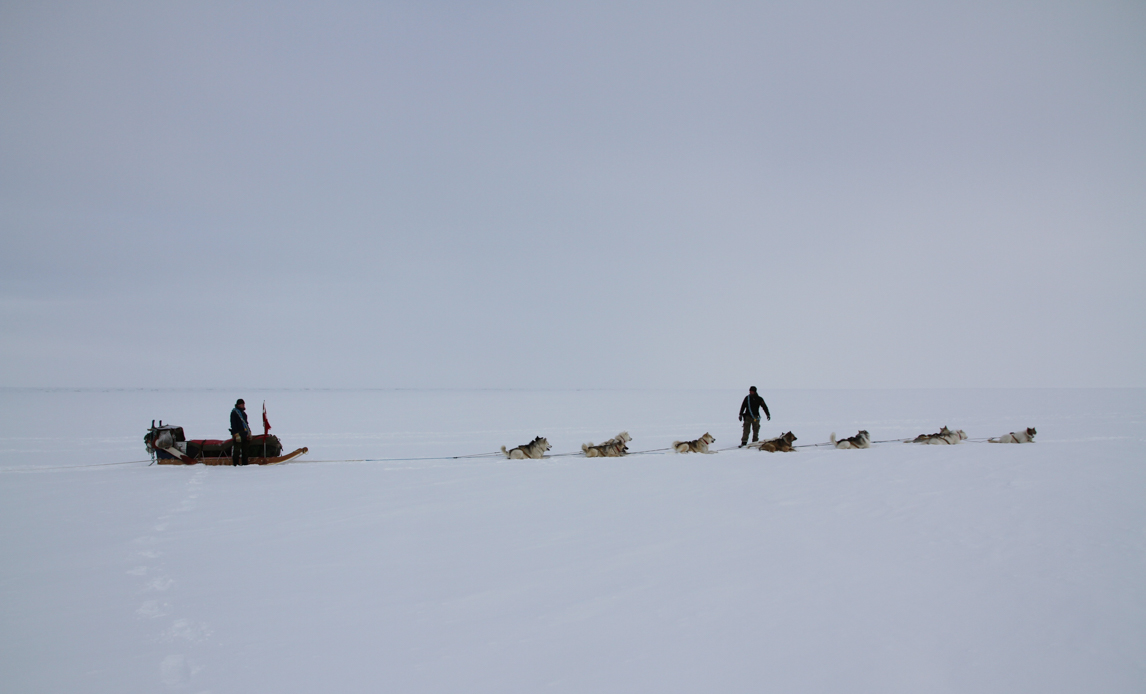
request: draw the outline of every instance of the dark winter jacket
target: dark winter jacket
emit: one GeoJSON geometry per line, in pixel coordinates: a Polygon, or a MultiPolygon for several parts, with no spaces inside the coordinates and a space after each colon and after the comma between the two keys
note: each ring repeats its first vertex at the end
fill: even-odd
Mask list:
{"type": "Polygon", "coordinates": [[[249,436],[251,432],[247,419],[247,415],[245,411],[236,407],[231,411],[230,418],[230,433],[233,435],[237,433],[249,436]]]}
{"type": "Polygon", "coordinates": [[[764,400],[757,394],[748,394],[742,403],[738,419],[743,420],[746,416],[756,420],[760,419],[759,409],[762,407],[766,416],[770,419],[770,414],[767,406],[764,400]]]}

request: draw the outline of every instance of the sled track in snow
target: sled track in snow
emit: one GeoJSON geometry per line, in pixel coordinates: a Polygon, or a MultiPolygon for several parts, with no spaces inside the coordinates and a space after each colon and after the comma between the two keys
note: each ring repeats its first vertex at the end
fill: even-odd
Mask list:
{"type": "MultiPolygon", "coordinates": [[[[404,457],[349,459],[293,460],[280,465],[331,463],[406,462],[504,458],[504,454],[499,451],[451,456],[404,457]]],[[[150,465],[154,462],[148,459],[142,460],[62,466],[10,468],[0,472],[29,472],[129,465],[146,463],[150,465]]],[[[665,453],[673,450],[672,447],[627,452],[623,457],[665,453]]],[[[585,457],[582,451],[546,455],[542,460],[555,458],[578,457],[585,457]]],[[[871,441],[872,445],[892,443],[912,443],[912,438],[871,441]]],[[[794,445],[792,448],[832,447],[831,441],[822,443],[794,445]]],[[[972,439],[967,439],[962,443],[987,443],[987,437],[972,439]]],[[[725,448],[713,449],[713,453],[740,449],[742,446],[730,446],[725,448]]]]}

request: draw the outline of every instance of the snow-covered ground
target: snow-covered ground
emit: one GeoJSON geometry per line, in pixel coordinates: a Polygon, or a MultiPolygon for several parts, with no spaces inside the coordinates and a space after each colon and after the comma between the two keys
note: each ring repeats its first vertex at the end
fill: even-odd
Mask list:
{"type": "Polygon", "coordinates": [[[545,435],[559,454],[628,429],[638,452],[711,431],[719,449],[737,443],[740,391],[0,391],[0,692],[76,692],[1142,692],[1146,686],[1146,390],[764,391],[774,419],[763,427],[769,437],[793,429],[802,445],[867,428],[876,440],[913,436],[950,425],[978,439],[1036,425],[1035,445],[916,446],[892,442],[859,452],[807,447],[789,455],[730,449],[711,456],[656,453],[619,459],[335,461],[483,453],[545,435]],[[223,437],[231,402],[241,395],[257,422],[262,400],[286,449],[309,445],[308,461],[266,468],[87,465],[144,459],[142,435],[153,418],[183,425],[193,438],[223,437]]]}

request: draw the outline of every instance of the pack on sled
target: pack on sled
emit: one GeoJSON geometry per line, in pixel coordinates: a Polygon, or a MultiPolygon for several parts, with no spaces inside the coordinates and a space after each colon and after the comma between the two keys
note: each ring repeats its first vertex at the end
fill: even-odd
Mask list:
{"type": "MultiPolygon", "coordinates": [[[[154,422],[144,437],[146,449],[158,465],[186,465],[202,463],[208,465],[231,465],[235,443],[232,439],[215,440],[211,439],[187,440],[182,427],[163,424],[161,420],[157,427],[154,422]]],[[[285,455],[279,438],[273,434],[251,435],[244,448],[250,464],[271,465],[290,461],[308,452],[308,447],[299,448],[285,455]]]]}

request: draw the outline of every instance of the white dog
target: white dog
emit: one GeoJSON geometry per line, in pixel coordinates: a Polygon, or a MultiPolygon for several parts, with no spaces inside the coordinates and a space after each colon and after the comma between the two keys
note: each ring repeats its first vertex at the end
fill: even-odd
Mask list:
{"type": "Polygon", "coordinates": [[[837,441],[834,431],[829,438],[831,442],[837,449],[849,449],[853,448],[860,449],[865,449],[870,447],[871,440],[869,433],[865,430],[861,430],[855,436],[837,441]]]}
{"type": "Polygon", "coordinates": [[[532,442],[514,448],[507,451],[505,446],[501,446],[501,451],[510,459],[540,459],[544,457],[544,453],[552,448],[546,438],[538,436],[532,442]]]}
{"type": "Polygon", "coordinates": [[[674,441],[672,445],[676,452],[681,453],[688,453],[693,452],[709,454],[713,452],[709,450],[709,445],[715,442],[715,438],[710,435],[707,431],[703,436],[695,440],[689,441],[674,441]]]}
{"type": "Polygon", "coordinates": [[[1031,427],[1019,432],[1012,432],[1002,436],[988,439],[988,442],[995,443],[1021,443],[1034,442],[1034,437],[1037,433],[1035,427],[1031,427]]]}
{"type": "Polygon", "coordinates": [[[627,454],[627,442],[632,440],[627,432],[621,432],[616,437],[596,446],[590,442],[582,445],[582,449],[586,457],[619,457],[627,454]]]}

